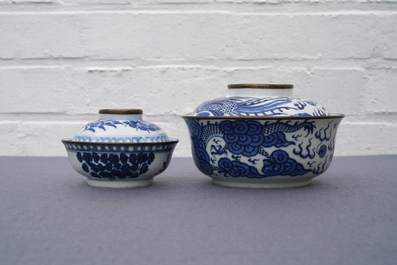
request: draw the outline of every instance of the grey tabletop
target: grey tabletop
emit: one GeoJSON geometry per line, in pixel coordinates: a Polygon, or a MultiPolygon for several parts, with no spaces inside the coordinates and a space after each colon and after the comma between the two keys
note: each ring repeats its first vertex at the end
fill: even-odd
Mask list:
{"type": "Polygon", "coordinates": [[[132,189],[114,189],[94,188],[87,185],[84,178],[74,171],[66,158],[0,157],[1,174],[0,197],[0,264],[212,264],[390,264],[397,265],[397,156],[364,156],[360,157],[336,157],[328,171],[315,179],[310,186],[292,189],[262,190],[227,188],[213,185],[210,179],[197,170],[191,158],[173,158],[170,166],[165,172],[154,179],[154,186],[132,189]]]}

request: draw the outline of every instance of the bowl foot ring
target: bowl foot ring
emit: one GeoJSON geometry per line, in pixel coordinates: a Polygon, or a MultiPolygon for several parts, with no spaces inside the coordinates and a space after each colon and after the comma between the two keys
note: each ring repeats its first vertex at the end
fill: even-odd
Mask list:
{"type": "Polygon", "coordinates": [[[311,183],[311,179],[302,181],[288,182],[242,182],[214,179],[213,178],[213,183],[220,186],[236,188],[241,188],[262,189],[274,189],[289,188],[293,188],[306,186],[310,184],[311,183]]]}
{"type": "Polygon", "coordinates": [[[153,184],[153,178],[149,179],[140,180],[124,181],[104,181],[88,179],[88,181],[87,179],[88,185],[95,187],[108,188],[132,188],[149,186],[153,184]]]}

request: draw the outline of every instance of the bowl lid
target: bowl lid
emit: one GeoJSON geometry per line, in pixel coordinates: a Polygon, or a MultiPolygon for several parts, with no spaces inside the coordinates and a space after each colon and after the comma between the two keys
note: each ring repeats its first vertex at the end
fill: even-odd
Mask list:
{"type": "Polygon", "coordinates": [[[119,143],[139,143],[162,142],[168,142],[170,137],[158,126],[152,123],[143,120],[142,117],[143,111],[140,109],[101,109],[99,112],[99,120],[89,123],[82,127],[72,140],[80,142],[119,143]]]}
{"type": "Polygon", "coordinates": [[[326,109],[319,104],[313,101],[294,97],[292,91],[294,85],[286,84],[228,84],[229,92],[229,96],[206,101],[198,106],[194,111],[193,116],[246,116],[244,117],[257,116],[329,116],[330,114],[326,109]]]}

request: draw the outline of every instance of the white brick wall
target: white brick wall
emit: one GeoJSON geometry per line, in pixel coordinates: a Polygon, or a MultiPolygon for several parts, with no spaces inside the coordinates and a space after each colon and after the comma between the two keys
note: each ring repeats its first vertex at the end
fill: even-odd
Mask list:
{"type": "Polygon", "coordinates": [[[346,114],[339,131],[336,155],[367,155],[396,154],[397,118],[397,0],[379,0],[375,1],[355,0],[324,1],[312,0],[214,0],[138,0],[0,0],[0,136],[0,155],[37,156],[67,156],[60,139],[73,136],[82,125],[97,118],[97,111],[102,108],[143,108],[146,120],[159,124],[169,135],[181,139],[174,156],[190,156],[190,144],[187,129],[180,115],[190,113],[200,102],[227,94],[227,83],[292,83],[297,96],[318,101],[329,110],[346,114]]]}

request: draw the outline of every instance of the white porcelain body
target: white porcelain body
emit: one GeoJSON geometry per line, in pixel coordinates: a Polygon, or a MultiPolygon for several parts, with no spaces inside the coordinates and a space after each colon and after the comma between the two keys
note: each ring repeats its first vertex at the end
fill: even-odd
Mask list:
{"type": "Polygon", "coordinates": [[[88,184],[97,187],[120,188],[141,187],[151,185],[154,177],[163,172],[168,166],[171,160],[173,152],[178,141],[174,139],[168,142],[158,143],[144,143],[140,144],[116,143],[87,143],[77,142],[66,139],[63,142],[67,151],[69,160],[73,168],[82,175],[88,178],[88,184]]]}
{"type": "Polygon", "coordinates": [[[192,116],[246,116],[250,117],[259,116],[324,116],[331,115],[326,110],[326,109],[319,104],[310,100],[295,98],[293,95],[293,88],[274,89],[240,88],[236,88],[234,89],[229,89],[229,96],[207,101],[199,105],[194,112],[192,116]]]}
{"type": "Polygon", "coordinates": [[[310,184],[312,178],[322,174],[329,168],[334,154],[336,134],[340,122],[344,116],[338,115],[311,117],[260,117],[256,118],[234,117],[201,117],[187,116],[183,117],[188,125],[191,141],[192,154],[197,168],[204,174],[212,178],[214,183],[223,186],[245,188],[286,188],[304,186],[310,184]]]}
{"type": "Polygon", "coordinates": [[[81,128],[79,132],[74,136],[73,141],[85,142],[120,143],[140,143],[161,142],[165,142],[169,141],[167,134],[158,126],[152,123],[142,120],[142,114],[115,115],[117,114],[100,114],[99,120],[90,123],[81,128]]]}

